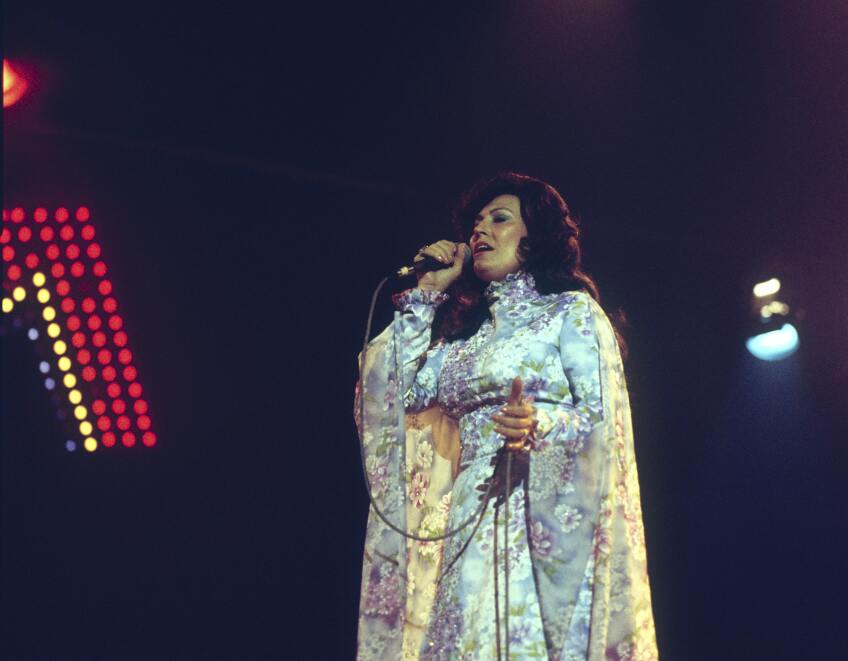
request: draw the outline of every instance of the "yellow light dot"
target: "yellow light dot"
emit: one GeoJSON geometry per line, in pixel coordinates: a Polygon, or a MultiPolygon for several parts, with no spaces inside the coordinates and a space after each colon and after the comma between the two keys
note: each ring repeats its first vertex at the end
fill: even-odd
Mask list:
{"type": "Polygon", "coordinates": [[[87,417],[87,410],[83,405],[77,405],[74,410],[74,414],[77,419],[81,421],[87,417]]]}
{"type": "Polygon", "coordinates": [[[48,324],[47,333],[49,337],[54,338],[58,337],[61,332],[61,328],[56,322],[48,324]]]}
{"type": "Polygon", "coordinates": [[[93,433],[93,428],[92,424],[88,421],[84,421],[80,423],[79,428],[81,435],[85,436],[89,436],[93,433]]]}
{"type": "Polygon", "coordinates": [[[68,388],[72,388],[76,385],[77,381],[76,376],[72,373],[69,372],[64,375],[63,380],[64,385],[68,388]]]}
{"type": "Polygon", "coordinates": [[[46,306],[43,310],[42,315],[45,321],[52,322],[56,316],[56,312],[54,308],[50,306],[46,306]]]}
{"type": "Polygon", "coordinates": [[[23,301],[26,295],[26,290],[22,287],[18,286],[13,290],[12,295],[15,301],[23,301]]]}
{"type": "Polygon", "coordinates": [[[85,439],[84,444],[85,449],[89,452],[94,452],[97,448],[97,442],[93,437],[89,437],[85,439]]]}
{"type": "Polygon", "coordinates": [[[71,366],[71,360],[66,356],[62,356],[58,361],[58,366],[61,371],[68,371],[71,366]]]}
{"type": "Polygon", "coordinates": [[[45,275],[41,272],[37,272],[33,275],[32,280],[33,284],[37,287],[41,287],[45,284],[46,280],[45,275]]]}
{"type": "Polygon", "coordinates": [[[57,340],[53,346],[55,354],[61,355],[65,353],[67,349],[67,346],[65,342],[61,340],[57,340]]]}
{"type": "Polygon", "coordinates": [[[37,293],[37,299],[41,304],[47,303],[50,299],[50,294],[48,290],[44,289],[39,289],[37,293]]]}
{"type": "Polygon", "coordinates": [[[68,396],[69,401],[73,404],[76,405],[80,403],[82,398],[81,394],[79,390],[74,389],[69,391],[68,396]]]}
{"type": "Polygon", "coordinates": [[[5,313],[9,313],[13,310],[14,302],[9,298],[2,298],[2,311],[5,313]]]}

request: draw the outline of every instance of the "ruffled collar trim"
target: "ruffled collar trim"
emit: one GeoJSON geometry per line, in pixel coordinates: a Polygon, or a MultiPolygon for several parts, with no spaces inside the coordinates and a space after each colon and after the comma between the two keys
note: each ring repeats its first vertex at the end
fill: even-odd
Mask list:
{"type": "Polygon", "coordinates": [[[529,272],[521,270],[507,274],[503,280],[489,282],[484,291],[484,296],[491,307],[509,306],[515,303],[537,298],[540,296],[535,286],[535,280],[529,272]]]}

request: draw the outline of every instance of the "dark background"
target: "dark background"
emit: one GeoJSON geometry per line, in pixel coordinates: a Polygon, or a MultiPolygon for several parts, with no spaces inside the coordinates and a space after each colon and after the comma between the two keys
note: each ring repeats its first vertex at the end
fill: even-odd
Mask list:
{"type": "MultiPolygon", "coordinates": [[[[25,335],[8,327],[2,339],[0,655],[4,659],[347,659],[354,654],[361,548],[367,509],[351,412],[357,354],[372,286],[424,243],[449,235],[449,210],[460,192],[479,177],[510,168],[549,180],[582,218],[586,267],[597,279],[607,309],[623,306],[630,318],[628,375],[633,411],[658,641],[662,659],[824,659],[844,656],[848,373],[848,268],[848,125],[848,9],[843,2],[558,2],[340,4],[292,8],[253,3],[206,9],[165,4],[5,3],[3,53],[32,80],[27,96],[4,113],[4,207],[90,206],[123,311],[160,442],[156,447],[69,453],[25,335]],[[776,274],[781,276],[802,337],[799,353],[782,363],[759,363],[744,350],[752,283],[776,274]]],[[[388,320],[391,306],[383,298],[376,326],[388,320]]]]}

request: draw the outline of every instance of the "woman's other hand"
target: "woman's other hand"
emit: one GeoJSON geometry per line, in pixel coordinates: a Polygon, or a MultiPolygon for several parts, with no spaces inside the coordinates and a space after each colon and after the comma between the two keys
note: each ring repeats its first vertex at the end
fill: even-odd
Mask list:
{"type": "Polygon", "coordinates": [[[447,240],[442,240],[433,244],[429,244],[423,247],[414,258],[415,262],[423,260],[425,256],[431,257],[444,264],[448,264],[451,266],[441,269],[427,272],[418,275],[418,287],[427,290],[445,291],[461,274],[464,262],[464,253],[471,249],[464,243],[457,243],[447,240]]]}
{"type": "Polygon", "coordinates": [[[536,410],[532,403],[532,398],[523,396],[523,384],[520,377],[516,377],[513,381],[510,395],[507,404],[491,417],[496,423],[495,431],[506,437],[506,446],[508,450],[516,451],[532,449],[535,438],[535,431],[537,423],[536,410]]]}

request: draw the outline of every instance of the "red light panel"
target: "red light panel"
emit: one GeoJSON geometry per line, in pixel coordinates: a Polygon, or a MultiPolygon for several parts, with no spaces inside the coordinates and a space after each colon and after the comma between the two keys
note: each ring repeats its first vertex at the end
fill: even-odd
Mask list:
{"type": "MultiPolygon", "coordinates": [[[[30,213],[19,207],[3,210],[3,224],[0,241],[5,268],[4,297],[8,297],[13,285],[22,287],[29,295],[13,302],[11,314],[17,314],[18,308],[42,306],[37,315],[28,314],[28,318],[44,319],[41,335],[55,353],[56,366],[78,379],[58,379],[57,387],[75,388],[83,395],[79,407],[70,406],[66,419],[74,424],[87,418],[95,427],[94,439],[105,448],[142,446],[151,447],[157,444],[147,400],[140,399],[143,391],[122,316],[117,314],[118,307],[113,280],[104,278],[110,269],[103,257],[102,243],[93,241],[97,233],[88,208],[80,207],[71,212],[63,206],[51,212],[41,206],[30,213]],[[47,333],[47,325],[55,319],[58,324],[47,333]],[[52,296],[34,294],[43,287],[52,296]],[[125,392],[129,399],[120,399],[125,392]]],[[[85,448],[92,450],[98,445],[90,438],[82,438],[85,448]]]]}
{"type": "Polygon", "coordinates": [[[3,62],[3,109],[8,108],[21,99],[27,88],[28,84],[24,77],[4,59],[3,62]]]}

